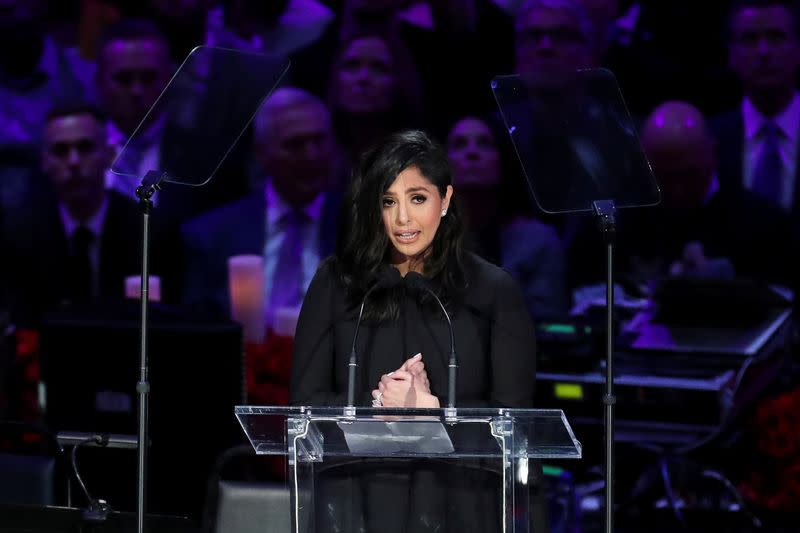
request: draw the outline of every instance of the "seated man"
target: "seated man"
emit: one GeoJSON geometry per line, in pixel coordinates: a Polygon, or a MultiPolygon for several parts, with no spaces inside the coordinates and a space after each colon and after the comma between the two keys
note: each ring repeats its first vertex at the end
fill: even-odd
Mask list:
{"type": "Polygon", "coordinates": [[[47,116],[41,153],[41,169],[48,185],[31,192],[23,203],[4,213],[2,238],[7,273],[4,277],[14,323],[35,326],[45,309],[66,304],[84,305],[110,300],[124,299],[124,278],[140,272],[140,216],[134,201],[105,187],[105,171],[112,159],[113,151],[107,142],[105,117],[93,107],[83,103],[53,108],[47,116]]]}
{"type": "Polygon", "coordinates": [[[0,210],[21,204],[32,188],[38,186],[38,149],[47,113],[54,101],[66,99],[83,99],[91,95],[89,84],[94,70],[93,64],[78,57],[75,49],[65,49],[57,43],[47,27],[47,3],[43,0],[13,0],[2,2],[0,9],[0,184],[0,210]]]}
{"type": "Polygon", "coordinates": [[[267,177],[265,187],[245,198],[190,220],[181,228],[185,259],[184,302],[224,316],[229,316],[227,259],[236,255],[262,255],[264,259],[264,282],[268,324],[275,310],[284,307],[298,307],[320,261],[333,251],[340,196],[327,191],[335,166],[335,144],[329,112],[318,98],[300,89],[285,87],[275,91],[262,106],[255,119],[254,148],[262,170],[267,177]]]}
{"type": "MultiPolygon", "coordinates": [[[[172,97],[162,101],[148,113],[169,81],[175,67],[171,60],[167,38],[152,22],[136,19],[124,19],[106,28],[99,41],[95,85],[100,104],[108,116],[109,141],[118,151],[125,147],[125,156],[115,161],[115,172],[106,172],[107,186],[135,199],[135,190],[149,170],[163,171],[175,179],[202,183],[212,170],[208,158],[195,155],[222,154],[221,149],[233,142],[228,131],[253,111],[247,107],[248,98],[237,98],[230,91],[240,91],[231,80],[238,76],[228,71],[237,64],[230,66],[221,61],[214,61],[209,74],[192,78],[189,84],[185,72],[170,87],[172,97]],[[137,129],[147,114],[147,123],[137,129]]],[[[158,220],[175,233],[182,222],[207,210],[240,198],[248,189],[243,152],[236,147],[227,156],[211,182],[202,187],[164,186],[154,197],[158,220]]],[[[272,73],[251,73],[251,77],[258,75],[268,76],[272,73]]]]}
{"type": "Polygon", "coordinates": [[[729,55],[729,66],[740,82],[743,92],[740,104],[712,122],[720,149],[720,185],[722,189],[744,189],[755,193],[791,215],[796,231],[800,226],[800,188],[797,184],[800,173],[800,93],[797,89],[797,80],[800,73],[800,13],[797,9],[797,3],[785,0],[740,0],[733,3],[728,17],[729,55]]]}
{"type": "MultiPolygon", "coordinates": [[[[786,214],[774,208],[769,202],[746,190],[721,189],[717,179],[715,146],[703,115],[688,103],[672,101],[659,105],[646,120],[641,137],[643,147],[662,190],[662,204],[656,207],[624,210],[618,218],[618,268],[621,274],[628,274],[634,283],[643,284],[666,275],[743,277],[790,285],[793,274],[791,253],[794,241],[789,237],[790,222],[786,214]]],[[[588,227],[573,244],[570,258],[574,284],[603,280],[604,272],[600,265],[603,257],[601,237],[588,227]],[[574,276],[582,265],[598,265],[592,275],[574,276]]]]}

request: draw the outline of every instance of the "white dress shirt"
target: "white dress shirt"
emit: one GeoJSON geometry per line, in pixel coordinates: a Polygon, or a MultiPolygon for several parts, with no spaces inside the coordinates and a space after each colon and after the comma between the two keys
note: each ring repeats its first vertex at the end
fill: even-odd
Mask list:
{"type": "MultiPolygon", "coordinates": [[[[795,92],[793,99],[788,106],[771,120],[777,126],[780,131],[779,151],[783,164],[783,174],[781,178],[780,199],[780,204],[784,209],[791,210],[796,185],[795,181],[797,158],[798,139],[800,139],[800,93],[795,92]]],[[[769,119],[756,109],[748,97],[742,101],[742,110],[744,137],[743,152],[743,187],[750,191],[753,187],[755,169],[758,163],[765,141],[762,127],[769,119]]]]}

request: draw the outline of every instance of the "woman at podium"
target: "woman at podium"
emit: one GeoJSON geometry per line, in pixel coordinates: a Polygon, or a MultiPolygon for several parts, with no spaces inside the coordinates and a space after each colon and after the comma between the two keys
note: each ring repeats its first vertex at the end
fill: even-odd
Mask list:
{"type": "MultiPolygon", "coordinates": [[[[518,285],[507,272],[462,248],[463,227],[445,151],[420,130],[397,133],[363,155],[355,172],[348,199],[343,204],[334,256],[322,263],[307,291],[297,325],[290,386],[290,402],[295,405],[343,406],[347,404],[348,366],[361,302],[366,301],[355,348],[358,356],[354,398],[356,406],[415,407],[444,407],[447,403],[450,330],[441,308],[427,289],[435,293],[450,315],[458,367],[455,407],[532,407],[535,375],[535,349],[532,322],[518,285]],[[402,280],[417,278],[413,285],[402,280]]],[[[317,493],[328,500],[324,506],[317,505],[317,531],[496,531],[499,520],[496,473],[480,468],[458,468],[384,460],[379,473],[370,464],[331,470],[317,484],[317,493]]]]}

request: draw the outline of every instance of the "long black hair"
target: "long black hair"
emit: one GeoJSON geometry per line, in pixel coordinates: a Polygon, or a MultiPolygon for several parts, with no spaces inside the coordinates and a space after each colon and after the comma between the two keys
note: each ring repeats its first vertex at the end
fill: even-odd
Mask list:
{"type": "MultiPolygon", "coordinates": [[[[355,169],[352,182],[341,214],[335,253],[335,261],[340,280],[346,290],[349,303],[355,307],[376,279],[377,273],[389,263],[391,245],[383,224],[382,213],[382,198],[400,173],[408,168],[414,167],[437,188],[440,195],[444,198],[448,186],[452,185],[452,176],[446,153],[442,147],[422,131],[411,130],[393,134],[364,154],[355,169]]],[[[463,223],[455,198],[451,198],[446,216],[442,218],[433,240],[423,259],[423,273],[443,302],[451,303],[466,285],[463,266],[463,223]]],[[[399,306],[402,287],[371,296],[363,317],[369,321],[378,322],[396,319],[399,315],[399,306]]]]}

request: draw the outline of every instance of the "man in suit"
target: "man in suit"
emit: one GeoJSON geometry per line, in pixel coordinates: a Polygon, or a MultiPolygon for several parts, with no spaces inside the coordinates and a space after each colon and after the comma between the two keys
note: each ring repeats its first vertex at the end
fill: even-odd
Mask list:
{"type": "MultiPolygon", "coordinates": [[[[518,11],[515,20],[515,71],[526,86],[510,90],[508,81],[495,89],[502,116],[494,116],[491,123],[508,173],[502,178],[509,189],[518,191],[511,209],[528,215],[532,213],[543,222],[555,228],[565,243],[570,237],[572,223],[568,217],[548,215],[543,209],[552,210],[564,201],[559,194],[566,194],[568,188],[560,177],[566,174],[560,162],[556,170],[543,168],[540,159],[542,148],[535,144],[535,130],[543,126],[536,115],[537,95],[533,88],[563,79],[564,75],[579,69],[597,66],[594,35],[592,22],[583,6],[573,0],[526,0],[518,11]],[[528,204],[530,188],[525,181],[535,183],[536,205],[532,206],[528,204]],[[551,178],[554,171],[560,178],[555,181],[551,178]],[[509,131],[515,146],[509,142],[509,131]],[[534,169],[530,163],[538,161],[534,169]]],[[[555,153],[549,146],[544,150],[550,161],[574,160],[563,154],[560,158],[550,157],[555,153]]],[[[561,143],[563,149],[566,144],[566,137],[553,135],[550,139],[561,143]]]]}
{"type": "Polygon", "coordinates": [[[254,254],[264,256],[265,301],[267,305],[267,323],[277,308],[299,306],[319,262],[333,251],[340,195],[328,190],[336,161],[336,150],[329,112],[318,98],[300,89],[286,87],[277,90],[264,104],[256,116],[254,147],[259,164],[267,177],[264,187],[241,200],[214,210],[186,223],[182,230],[186,268],[183,301],[228,316],[229,309],[227,259],[233,255],[254,254]]]}
{"type": "Polygon", "coordinates": [[[797,76],[800,71],[800,20],[796,9],[791,2],[782,0],[741,0],[731,9],[729,21],[729,64],[742,83],[744,94],[740,107],[717,118],[713,123],[720,151],[719,174],[721,188],[750,190],[793,215],[796,228],[800,217],[800,189],[797,185],[800,151],[800,95],[796,89],[797,76]]]}
{"type": "MultiPolygon", "coordinates": [[[[172,70],[167,42],[155,26],[148,22],[133,19],[110,26],[104,33],[98,47],[96,87],[101,104],[109,116],[108,129],[110,143],[120,150],[133,134],[169,80],[172,70]]],[[[161,143],[165,124],[164,107],[159,107],[149,118],[148,123],[138,132],[131,150],[136,150],[137,158],[126,158],[129,168],[119,168],[119,163],[114,169],[130,175],[120,175],[108,170],[107,181],[109,187],[134,198],[136,188],[147,170],[160,169],[162,164],[161,143]]]]}
{"type": "MultiPolygon", "coordinates": [[[[714,142],[702,114],[686,102],[670,101],[659,105],[647,119],[642,130],[642,144],[662,189],[663,203],[653,208],[625,210],[618,215],[617,262],[619,272],[633,283],[645,287],[652,281],[671,275],[710,278],[751,278],[791,286],[795,275],[791,257],[785,252],[793,246],[787,235],[790,223],[788,216],[754,193],[743,189],[722,189],[717,178],[714,142]]],[[[588,225],[573,244],[570,257],[574,284],[601,281],[603,271],[588,273],[588,253],[601,258],[601,241],[588,225]],[[580,268],[587,270],[580,276],[580,268]]]]}
{"type": "Polygon", "coordinates": [[[121,301],[124,297],[124,277],[140,272],[139,216],[135,202],[115,191],[105,189],[104,173],[114,154],[107,142],[104,115],[90,105],[72,104],[52,109],[46,118],[41,155],[41,170],[46,177],[48,186],[31,193],[24,203],[5,213],[3,223],[3,241],[6,252],[8,274],[5,278],[13,319],[19,325],[36,326],[43,310],[65,305],[85,306],[104,301],[121,301]]]}
{"type": "MultiPolygon", "coordinates": [[[[182,222],[202,212],[239,198],[249,191],[242,144],[228,152],[254,111],[255,104],[271,86],[273,73],[265,63],[251,64],[243,56],[239,63],[226,64],[228,57],[199,51],[168,87],[170,98],[160,100],[141,127],[137,128],[161,94],[174,71],[167,39],[154,24],[147,20],[127,19],[108,27],[100,39],[95,82],[101,104],[110,117],[108,128],[110,141],[119,152],[124,147],[124,154],[107,173],[107,185],[133,198],[142,178],[150,170],[165,171],[171,180],[201,184],[216,173],[215,180],[203,187],[190,187],[164,183],[164,188],[155,195],[156,217],[175,230],[182,222]],[[240,72],[252,69],[246,84],[241,81],[240,72]],[[215,172],[223,156],[227,156],[219,170],[215,172]]],[[[280,70],[276,61],[275,72],[280,70]]]]}

